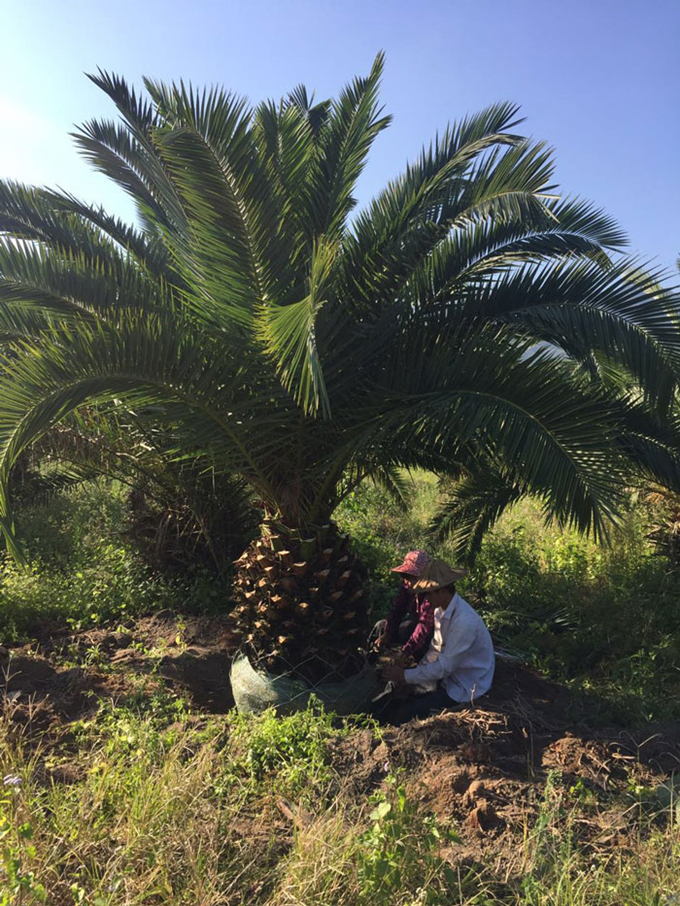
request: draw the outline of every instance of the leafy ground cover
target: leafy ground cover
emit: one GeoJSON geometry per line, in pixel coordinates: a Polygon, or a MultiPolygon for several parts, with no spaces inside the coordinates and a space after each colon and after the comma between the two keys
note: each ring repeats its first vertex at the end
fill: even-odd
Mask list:
{"type": "MultiPolygon", "coordinates": [[[[390,731],[362,718],[340,720],[316,708],[286,719],[238,717],[232,710],[227,676],[234,643],[223,612],[229,584],[199,576],[179,582],[152,575],[124,536],[124,502],[121,490],[100,484],[25,510],[22,523],[36,569],[24,575],[6,563],[2,576],[0,771],[0,903],[101,904],[319,904],[581,904],[665,906],[678,900],[680,727],[674,723],[678,681],[670,651],[678,635],[674,575],[645,543],[646,513],[640,503],[631,509],[611,551],[541,524],[535,511],[526,507],[507,516],[488,539],[462,591],[484,611],[500,644],[523,652],[527,665],[503,663],[487,704],[390,731]]],[[[389,602],[389,568],[406,548],[425,545],[425,527],[438,486],[429,476],[418,476],[411,505],[403,513],[371,487],[348,500],[340,515],[372,572],[376,613],[389,602]]],[[[435,552],[451,557],[444,543],[435,552]]]]}
{"type": "Polygon", "coordinates": [[[139,615],[169,607],[184,608],[190,613],[224,609],[230,594],[229,580],[222,581],[201,572],[183,581],[161,576],[149,569],[136,547],[127,537],[128,524],[125,488],[120,484],[101,481],[84,485],[22,507],[18,515],[19,532],[30,564],[28,570],[17,566],[7,554],[3,554],[0,572],[0,638],[10,641],[64,628],[85,628],[107,623],[122,623],[139,615]]]}

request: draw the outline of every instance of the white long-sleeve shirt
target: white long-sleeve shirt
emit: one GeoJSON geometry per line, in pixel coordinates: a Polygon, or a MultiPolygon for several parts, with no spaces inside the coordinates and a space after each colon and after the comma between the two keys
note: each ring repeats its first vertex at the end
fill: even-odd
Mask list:
{"type": "Polygon", "coordinates": [[[404,671],[405,683],[424,686],[428,690],[434,689],[440,680],[448,696],[456,702],[471,702],[488,691],[492,683],[495,666],[494,650],[489,632],[481,617],[457,592],[445,610],[437,608],[434,615],[435,623],[434,633],[429,649],[418,666],[404,671]]]}

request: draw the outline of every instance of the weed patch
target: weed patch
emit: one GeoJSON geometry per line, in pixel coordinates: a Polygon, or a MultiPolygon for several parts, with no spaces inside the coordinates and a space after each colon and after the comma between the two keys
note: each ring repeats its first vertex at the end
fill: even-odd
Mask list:
{"type": "Polygon", "coordinates": [[[6,553],[0,555],[0,637],[6,642],[29,638],[48,630],[68,626],[73,632],[109,623],[124,623],[139,615],[170,608],[206,613],[223,611],[229,599],[229,582],[199,573],[190,581],[180,582],[151,573],[134,547],[126,542],[123,532],[126,525],[125,490],[115,483],[101,481],[56,494],[46,503],[23,506],[18,514],[19,532],[30,566],[26,568],[18,567],[6,553]]]}
{"type": "Polygon", "coordinates": [[[329,740],[348,735],[353,727],[353,721],[340,721],[331,713],[326,712],[321,704],[312,697],[306,709],[283,717],[277,717],[272,708],[261,715],[234,714],[230,721],[230,758],[221,779],[226,786],[236,785],[247,794],[256,793],[264,784],[280,793],[313,797],[332,779],[327,754],[329,740]]]}

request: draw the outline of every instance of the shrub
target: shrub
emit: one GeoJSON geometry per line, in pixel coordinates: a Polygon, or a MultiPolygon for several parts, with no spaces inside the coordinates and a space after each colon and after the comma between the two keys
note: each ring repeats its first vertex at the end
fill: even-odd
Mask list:
{"type": "Polygon", "coordinates": [[[200,572],[190,581],[174,581],[154,573],[148,568],[138,551],[124,537],[126,518],[125,490],[118,484],[99,481],[55,494],[48,501],[24,506],[19,513],[22,537],[25,541],[30,567],[24,568],[16,565],[7,554],[0,555],[0,638],[6,641],[28,636],[50,627],[61,628],[65,623],[77,630],[113,620],[119,622],[159,609],[179,607],[183,610],[221,610],[228,605],[230,591],[229,578],[219,579],[200,572]]]}

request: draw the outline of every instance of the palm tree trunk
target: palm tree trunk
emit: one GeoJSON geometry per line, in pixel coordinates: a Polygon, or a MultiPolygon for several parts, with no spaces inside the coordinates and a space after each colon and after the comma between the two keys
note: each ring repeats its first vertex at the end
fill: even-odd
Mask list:
{"type": "Polygon", "coordinates": [[[364,587],[366,571],[351,549],[349,536],[341,533],[333,522],[318,526],[307,526],[303,529],[291,529],[279,523],[269,520],[264,523],[260,539],[252,543],[237,562],[235,585],[236,606],[232,615],[254,665],[259,664],[275,674],[291,672],[311,682],[348,677],[362,667],[361,649],[365,642],[368,627],[367,602],[364,587]]]}

